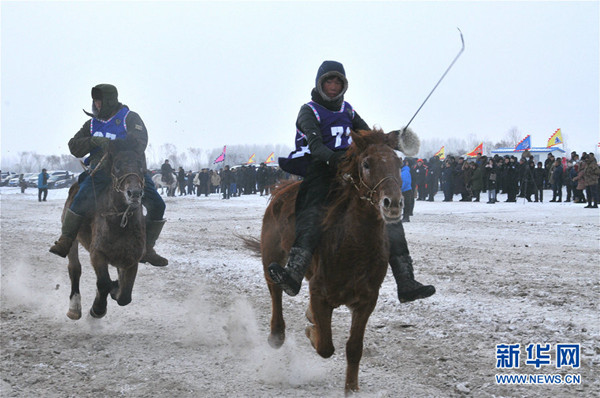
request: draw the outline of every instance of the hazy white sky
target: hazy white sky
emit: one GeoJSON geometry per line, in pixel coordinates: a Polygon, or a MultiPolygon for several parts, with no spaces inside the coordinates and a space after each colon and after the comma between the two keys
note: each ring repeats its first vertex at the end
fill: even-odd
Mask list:
{"type": "Polygon", "coordinates": [[[90,87],[101,82],[117,85],[120,100],[142,116],[154,148],[172,142],[180,152],[190,147],[207,149],[236,144],[293,144],[296,116],[301,105],[309,100],[318,66],[326,58],[343,62],[350,83],[346,98],[370,125],[377,125],[387,131],[405,125],[460,49],[459,26],[464,35],[467,49],[410,126],[424,139],[469,138],[498,141],[513,127],[532,136],[532,146],[544,146],[555,129],[561,128],[568,148],[579,151],[595,151],[599,138],[599,1],[570,2],[407,2],[403,1],[327,2],[316,1],[266,2],[195,2],[153,1],[19,2],[1,1],[1,153],[6,159],[26,150],[44,154],[69,154],[67,143],[87,119],[81,109],[91,108],[90,87]]]}

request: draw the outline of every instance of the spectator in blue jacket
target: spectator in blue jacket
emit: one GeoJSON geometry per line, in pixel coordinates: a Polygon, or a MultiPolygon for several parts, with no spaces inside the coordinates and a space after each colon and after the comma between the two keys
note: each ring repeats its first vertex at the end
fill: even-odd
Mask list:
{"type": "Polygon", "coordinates": [[[414,205],[414,195],[412,190],[412,186],[411,169],[408,160],[404,160],[402,170],[401,168],[402,189],[402,193],[404,200],[403,217],[401,221],[404,222],[410,222],[409,216],[412,214],[412,210],[414,205]]]}
{"type": "Polygon", "coordinates": [[[47,199],[48,189],[48,181],[49,175],[46,170],[47,169],[43,168],[41,173],[39,173],[38,178],[37,187],[38,185],[38,200],[39,202],[48,200],[47,199]],[[43,200],[42,198],[43,195],[43,200]]]}

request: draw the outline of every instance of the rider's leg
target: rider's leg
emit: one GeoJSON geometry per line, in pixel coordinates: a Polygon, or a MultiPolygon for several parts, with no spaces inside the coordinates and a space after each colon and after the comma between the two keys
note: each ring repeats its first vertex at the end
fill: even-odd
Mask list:
{"type": "Polygon", "coordinates": [[[145,174],[145,178],[144,195],[141,203],[146,207],[147,212],[146,217],[146,251],[140,262],[145,263],[147,262],[155,266],[164,266],[168,265],[168,260],[155,252],[154,246],[161,232],[166,220],[163,218],[166,206],[162,198],[158,193],[155,186],[150,177],[149,174],[145,174]]]}
{"type": "Polygon", "coordinates": [[[79,182],[79,189],[74,198],[72,203],[65,213],[62,223],[61,236],[50,249],[49,251],[62,257],[66,257],[78,233],[78,231],[85,216],[91,215],[96,208],[96,199],[100,194],[110,183],[110,179],[103,170],[100,170],[92,176],[88,176],[79,182]]]}
{"type": "Polygon", "coordinates": [[[276,263],[269,265],[268,269],[271,279],[283,289],[288,295],[293,296],[297,295],[300,289],[303,278],[311,262],[313,253],[321,237],[321,225],[323,210],[331,182],[335,172],[322,162],[313,162],[300,186],[296,201],[295,213],[296,221],[295,227],[296,237],[289,254],[287,264],[285,268],[276,263]]]}
{"type": "Polygon", "coordinates": [[[435,287],[431,285],[423,285],[414,279],[412,260],[410,256],[408,247],[403,227],[401,222],[390,224],[386,224],[390,249],[390,257],[389,261],[397,286],[398,297],[401,303],[429,297],[435,293],[435,287]]]}

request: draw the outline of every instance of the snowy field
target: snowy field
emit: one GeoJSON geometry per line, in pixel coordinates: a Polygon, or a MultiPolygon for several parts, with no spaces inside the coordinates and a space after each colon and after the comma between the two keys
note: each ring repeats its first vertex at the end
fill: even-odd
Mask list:
{"type": "MultiPolygon", "coordinates": [[[[37,202],[37,189],[28,189],[24,195],[15,188],[1,188],[1,397],[343,397],[346,343],[351,315],[344,307],[334,311],[333,329],[336,352],[329,360],[318,356],[305,336],[307,295],[306,282],[297,298],[284,297],[284,315],[287,322],[287,341],[278,351],[267,346],[270,301],[260,260],[244,249],[233,233],[259,237],[266,198],[254,195],[222,200],[218,196],[165,198],[167,223],[156,250],[170,259],[168,268],[140,265],[131,304],[122,308],[109,299],[107,316],[98,320],[86,315],[95,295],[95,278],[84,250],[80,249],[83,267],[81,287],[84,316],[77,322],[67,318],[70,284],[65,260],[47,252],[60,233],[60,217],[67,190],[50,190],[47,202],[37,202]]],[[[438,293],[428,299],[400,305],[390,270],[384,282],[377,306],[367,326],[359,376],[362,397],[549,397],[600,397],[600,319],[599,210],[572,203],[485,203],[488,195],[482,194],[482,203],[442,202],[440,193],[434,202],[416,202],[414,216],[405,228],[418,281],[435,285],[438,293]],[[580,383],[555,385],[499,385],[494,376],[510,374],[580,376],[580,383]],[[556,344],[580,344],[580,368],[556,367],[556,344]],[[498,369],[498,344],[520,344],[519,368],[498,369]],[[550,344],[551,365],[527,365],[529,344],[550,344]]]]}

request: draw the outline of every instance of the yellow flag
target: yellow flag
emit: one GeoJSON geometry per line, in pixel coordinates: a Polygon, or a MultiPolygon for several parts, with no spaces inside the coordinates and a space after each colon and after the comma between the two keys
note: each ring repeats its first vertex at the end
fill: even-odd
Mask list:
{"type": "Polygon", "coordinates": [[[440,150],[435,154],[434,155],[434,156],[438,156],[440,160],[444,160],[445,158],[445,146],[442,146],[440,150]]]}
{"type": "Polygon", "coordinates": [[[547,145],[547,147],[551,147],[557,145],[565,143],[563,141],[561,130],[560,128],[555,131],[555,132],[549,139],[547,145]]]}
{"type": "Polygon", "coordinates": [[[265,162],[265,164],[273,163],[275,161],[274,156],[274,152],[272,152],[267,158],[265,162]]]}

